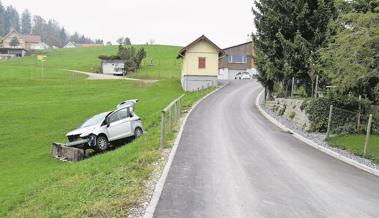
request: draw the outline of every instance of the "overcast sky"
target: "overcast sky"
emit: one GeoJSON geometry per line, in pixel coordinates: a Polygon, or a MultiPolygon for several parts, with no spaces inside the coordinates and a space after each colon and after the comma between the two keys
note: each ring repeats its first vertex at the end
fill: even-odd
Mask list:
{"type": "Polygon", "coordinates": [[[253,29],[253,16],[251,12],[253,0],[102,0],[96,1],[64,0],[2,0],[4,5],[13,5],[20,13],[26,8],[30,10],[32,14],[40,15],[46,19],[51,18],[56,20],[72,33],[77,31],[93,38],[101,38],[105,40],[115,42],[120,36],[129,36],[134,44],[144,43],[153,38],[157,44],[186,45],[201,35],[204,34],[221,47],[225,47],[241,43],[247,41],[247,36],[253,29]]]}

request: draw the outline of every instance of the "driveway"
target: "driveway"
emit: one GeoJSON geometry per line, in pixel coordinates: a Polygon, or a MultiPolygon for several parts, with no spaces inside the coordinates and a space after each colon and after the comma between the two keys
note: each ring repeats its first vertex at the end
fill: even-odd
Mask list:
{"type": "Polygon", "coordinates": [[[199,104],[188,118],[178,149],[155,212],[154,217],[158,218],[190,218],[194,217],[215,218],[225,217],[230,218],[267,217],[290,218],[297,217],[301,218],[314,217],[352,218],[379,217],[379,178],[335,159],[303,143],[287,133],[283,132],[264,118],[255,107],[255,100],[261,89],[260,85],[254,81],[233,81],[230,85],[209,97],[199,104]]]}
{"type": "Polygon", "coordinates": [[[123,80],[136,81],[140,81],[146,83],[154,83],[159,81],[157,80],[146,80],[131,78],[129,78],[121,76],[110,75],[98,73],[94,73],[81,71],[75,70],[66,70],[73,73],[77,73],[87,75],[87,80],[123,80]]]}

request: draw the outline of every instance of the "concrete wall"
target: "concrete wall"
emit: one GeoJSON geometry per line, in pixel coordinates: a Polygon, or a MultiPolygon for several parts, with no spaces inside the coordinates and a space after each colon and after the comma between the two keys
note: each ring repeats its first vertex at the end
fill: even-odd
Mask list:
{"type": "Polygon", "coordinates": [[[219,58],[218,54],[218,50],[211,45],[205,41],[202,41],[190,47],[183,58],[182,67],[182,77],[187,75],[200,76],[216,76],[217,78],[218,72],[218,60],[219,58]],[[201,70],[198,66],[198,60],[200,56],[206,58],[206,67],[201,70]]]}
{"type": "Polygon", "coordinates": [[[284,109],[285,108],[284,112],[282,116],[293,122],[298,126],[304,129],[305,130],[309,130],[310,126],[310,122],[307,115],[303,109],[302,111],[300,106],[301,106],[303,102],[303,100],[295,99],[290,99],[278,98],[273,101],[266,101],[266,108],[267,108],[275,112],[279,115],[280,111],[284,109]],[[289,117],[292,112],[296,113],[293,119],[289,117]]]}
{"type": "Polygon", "coordinates": [[[185,91],[195,91],[199,89],[201,90],[202,89],[210,87],[214,87],[217,86],[218,82],[217,81],[217,76],[196,76],[186,75],[182,77],[182,86],[185,91]]]}

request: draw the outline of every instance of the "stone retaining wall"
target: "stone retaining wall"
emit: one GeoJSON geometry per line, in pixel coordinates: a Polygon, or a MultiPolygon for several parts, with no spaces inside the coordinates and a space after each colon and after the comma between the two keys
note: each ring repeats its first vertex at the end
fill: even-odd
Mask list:
{"type": "Polygon", "coordinates": [[[310,122],[304,110],[301,109],[301,106],[304,100],[294,99],[292,99],[276,98],[275,100],[271,101],[266,101],[265,107],[275,112],[276,114],[286,118],[288,120],[295,123],[297,126],[301,127],[305,131],[309,130],[310,126],[310,122]]]}

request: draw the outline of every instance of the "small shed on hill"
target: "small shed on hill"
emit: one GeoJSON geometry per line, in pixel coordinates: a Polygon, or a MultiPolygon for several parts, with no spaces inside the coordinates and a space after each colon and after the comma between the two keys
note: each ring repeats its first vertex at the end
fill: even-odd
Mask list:
{"type": "Polygon", "coordinates": [[[204,88],[217,86],[218,66],[219,60],[224,54],[223,50],[205,36],[203,35],[179,51],[177,58],[182,60],[181,76],[181,80],[182,86],[185,91],[193,91],[204,88]]]}
{"type": "Polygon", "coordinates": [[[110,60],[102,59],[102,72],[103,74],[118,75],[124,75],[126,74],[125,65],[126,60],[118,60],[120,59],[114,60],[110,60]]]}

